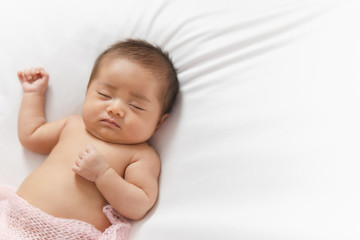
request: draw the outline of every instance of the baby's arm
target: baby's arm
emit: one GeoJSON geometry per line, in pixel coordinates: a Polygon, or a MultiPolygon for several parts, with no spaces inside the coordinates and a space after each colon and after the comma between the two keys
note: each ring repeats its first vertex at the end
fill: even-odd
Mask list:
{"type": "Polygon", "coordinates": [[[116,173],[114,169],[110,168],[95,181],[97,187],[110,204],[120,213],[124,216],[131,219],[136,220],[142,219],[152,207],[157,199],[158,191],[158,179],[160,171],[160,161],[155,151],[147,151],[149,152],[139,154],[138,158],[127,167],[123,178],[116,173]]]}
{"type": "Polygon", "coordinates": [[[154,204],[157,198],[158,192],[158,179],[160,171],[160,161],[156,152],[150,147],[138,153],[129,166],[127,167],[123,178],[113,169],[109,166],[103,156],[98,153],[93,147],[88,146],[85,152],[81,153],[73,168],[74,172],[95,183],[99,190],[105,198],[120,214],[129,219],[138,220],[144,217],[154,204]]]}
{"type": "Polygon", "coordinates": [[[43,68],[33,68],[28,70],[18,72],[18,76],[24,91],[18,117],[18,131],[19,139],[23,146],[32,151],[44,154],[48,154],[58,141],[58,138],[62,129],[65,124],[66,120],[62,120],[50,123],[46,123],[45,112],[44,114],[45,94],[48,84],[49,77],[43,68]]]}

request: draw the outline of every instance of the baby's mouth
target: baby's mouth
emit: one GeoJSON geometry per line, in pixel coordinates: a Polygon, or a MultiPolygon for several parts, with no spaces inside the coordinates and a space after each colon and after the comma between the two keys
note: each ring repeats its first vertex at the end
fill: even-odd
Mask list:
{"type": "Polygon", "coordinates": [[[115,127],[120,128],[120,127],[114,120],[110,119],[104,119],[100,121],[104,123],[107,125],[109,125],[115,127]]]}

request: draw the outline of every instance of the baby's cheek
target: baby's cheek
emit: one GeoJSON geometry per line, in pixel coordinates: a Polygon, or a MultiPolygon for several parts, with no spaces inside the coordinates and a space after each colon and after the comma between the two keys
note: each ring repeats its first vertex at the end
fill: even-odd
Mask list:
{"type": "Polygon", "coordinates": [[[155,130],[155,127],[146,126],[142,126],[133,131],[134,133],[133,135],[134,141],[140,142],[144,142],[150,139],[153,134],[155,130]]]}

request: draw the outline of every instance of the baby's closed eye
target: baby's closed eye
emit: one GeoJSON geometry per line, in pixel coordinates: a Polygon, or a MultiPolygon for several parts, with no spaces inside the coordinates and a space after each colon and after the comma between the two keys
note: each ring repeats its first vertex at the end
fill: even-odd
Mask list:
{"type": "Polygon", "coordinates": [[[129,104],[130,107],[141,111],[145,111],[145,109],[136,104],[129,104]]]}
{"type": "Polygon", "coordinates": [[[102,97],[109,99],[112,97],[107,94],[99,91],[97,93],[102,97]]]}

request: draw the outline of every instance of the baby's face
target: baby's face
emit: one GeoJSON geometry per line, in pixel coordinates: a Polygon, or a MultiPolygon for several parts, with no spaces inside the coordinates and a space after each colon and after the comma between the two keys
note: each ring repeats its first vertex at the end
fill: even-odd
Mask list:
{"type": "Polygon", "coordinates": [[[161,114],[161,106],[159,98],[160,87],[153,74],[139,65],[130,61],[123,59],[106,60],[101,64],[96,75],[92,81],[88,89],[82,111],[82,117],[87,129],[91,134],[100,139],[107,142],[123,144],[135,144],[147,141],[153,134],[164,118],[161,114]]]}

